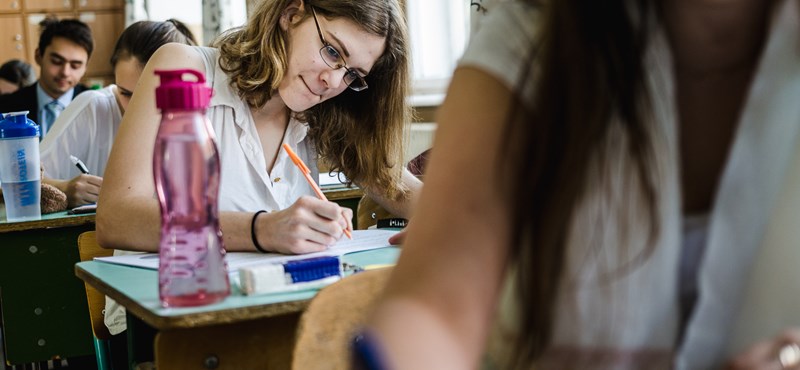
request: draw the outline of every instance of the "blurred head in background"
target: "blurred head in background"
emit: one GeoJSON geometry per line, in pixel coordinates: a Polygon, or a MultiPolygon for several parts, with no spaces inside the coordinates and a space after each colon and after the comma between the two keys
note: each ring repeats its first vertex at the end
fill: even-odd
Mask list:
{"type": "Polygon", "coordinates": [[[13,59],[4,63],[0,68],[0,94],[10,94],[22,88],[33,84],[36,80],[36,76],[31,65],[28,63],[17,59],[13,59]]]}
{"type": "Polygon", "coordinates": [[[110,62],[114,71],[117,88],[115,92],[116,97],[122,111],[125,111],[144,67],[155,51],[164,44],[174,42],[192,45],[197,45],[194,36],[182,22],[172,19],[165,21],[140,21],[131,25],[123,31],[115,46],[110,62]]]}
{"type": "Polygon", "coordinates": [[[69,19],[59,20],[50,16],[41,22],[41,34],[35,54],[36,63],[41,67],[39,79],[39,84],[48,95],[55,99],[66,93],[77,85],[86,72],[88,60],[92,53],[94,44],[90,28],[84,23],[75,19],[69,19]]]}

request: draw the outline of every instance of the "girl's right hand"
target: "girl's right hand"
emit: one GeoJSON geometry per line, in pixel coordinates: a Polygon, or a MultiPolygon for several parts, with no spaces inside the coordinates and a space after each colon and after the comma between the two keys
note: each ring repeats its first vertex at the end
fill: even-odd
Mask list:
{"type": "Polygon", "coordinates": [[[310,196],[303,196],[288,208],[283,210],[261,215],[256,221],[255,230],[259,244],[268,250],[286,254],[303,254],[321,251],[334,244],[342,237],[346,229],[352,230],[352,209],[344,208],[335,203],[318,199],[310,196]]]}

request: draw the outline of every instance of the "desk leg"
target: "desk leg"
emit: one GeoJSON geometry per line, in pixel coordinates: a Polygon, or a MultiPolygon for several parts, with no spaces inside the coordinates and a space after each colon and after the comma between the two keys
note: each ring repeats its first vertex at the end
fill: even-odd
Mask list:
{"type": "Polygon", "coordinates": [[[296,329],[299,318],[299,313],[237,323],[196,328],[162,331],[156,336],[155,347],[156,369],[277,369],[281,370],[290,369],[296,329]]]}
{"type": "Polygon", "coordinates": [[[125,359],[128,366],[124,368],[134,370],[142,364],[153,363],[154,359],[154,349],[153,345],[157,330],[129,312],[126,312],[127,331],[123,334],[118,334],[126,336],[124,341],[112,341],[112,360],[116,367],[120,367],[120,359],[113,354],[126,351],[125,359]],[[121,342],[128,344],[126,349],[119,348],[121,342]]]}

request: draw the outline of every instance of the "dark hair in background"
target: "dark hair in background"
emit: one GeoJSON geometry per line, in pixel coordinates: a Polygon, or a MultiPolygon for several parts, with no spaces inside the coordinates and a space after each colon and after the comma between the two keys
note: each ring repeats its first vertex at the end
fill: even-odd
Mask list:
{"type": "MultiPolygon", "coordinates": [[[[541,36],[531,53],[529,63],[538,63],[536,76],[528,75],[522,80],[535,78],[536,93],[530,111],[518,104],[505,129],[506,146],[500,158],[512,158],[510,165],[501,169],[503,178],[516,178],[505,191],[514,197],[511,203],[512,232],[510,261],[516,268],[517,294],[520,300],[521,324],[520,337],[513,347],[516,368],[525,368],[536,360],[551,341],[559,282],[563,274],[569,229],[577,206],[587,188],[587,171],[591,158],[599,158],[603,164],[606,139],[613,124],[619,124],[630,140],[628,150],[641,181],[645,204],[651,215],[650,244],[658,233],[657,208],[654,182],[647,171],[654,154],[648,134],[648,122],[643,117],[649,103],[644,78],[643,58],[649,29],[650,2],[618,0],[565,0],[561,1],[532,1],[545,15],[541,36]]],[[[645,252],[631,262],[622,261],[620,271],[648,256],[654,247],[648,245],[645,252]]]]}
{"type": "Polygon", "coordinates": [[[41,32],[38,45],[38,53],[42,56],[47,46],[51,45],[53,37],[63,37],[83,47],[87,52],[87,56],[91,57],[94,45],[91,30],[85,23],[75,19],[69,19],[59,20],[53,16],[49,16],[40,22],[41,32]]]}
{"type": "Polygon", "coordinates": [[[4,79],[15,84],[20,88],[26,87],[36,82],[36,76],[32,67],[29,63],[17,59],[13,59],[4,63],[0,68],[0,78],[4,79]]]}
{"type": "Polygon", "coordinates": [[[158,21],[140,21],[132,24],[123,31],[116,43],[110,61],[111,65],[115,66],[120,59],[131,57],[135,57],[142,65],[146,64],[156,50],[165,44],[172,42],[181,43],[191,45],[197,45],[196,41],[193,35],[186,25],[179,21],[174,19],[170,19],[162,22],[158,21]]]}

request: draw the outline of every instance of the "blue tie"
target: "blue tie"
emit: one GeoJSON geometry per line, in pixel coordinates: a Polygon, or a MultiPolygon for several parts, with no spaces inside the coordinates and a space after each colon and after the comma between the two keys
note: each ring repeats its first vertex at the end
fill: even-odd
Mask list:
{"type": "Polygon", "coordinates": [[[46,104],[43,110],[43,114],[42,121],[40,124],[40,141],[50,129],[60,113],[64,109],[62,105],[57,100],[53,100],[46,104]]]}

